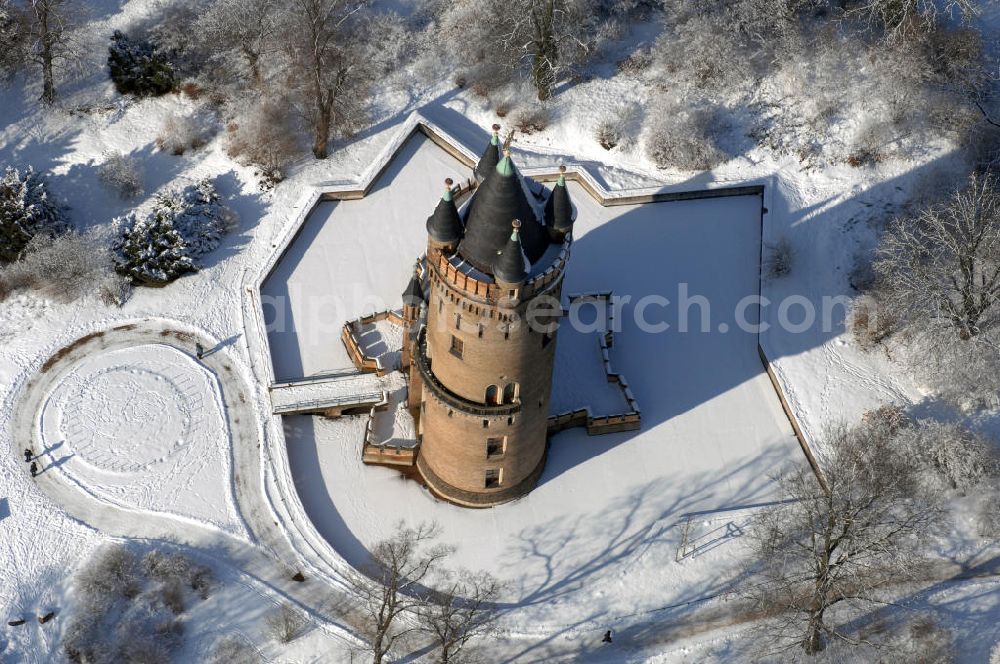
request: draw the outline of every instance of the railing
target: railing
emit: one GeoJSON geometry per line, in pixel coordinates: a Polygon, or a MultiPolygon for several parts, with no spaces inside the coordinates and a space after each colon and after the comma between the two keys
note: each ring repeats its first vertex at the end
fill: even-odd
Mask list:
{"type": "Polygon", "coordinates": [[[436,398],[454,409],[463,413],[486,417],[508,416],[513,415],[521,411],[521,403],[517,403],[492,406],[468,400],[453,393],[444,386],[436,377],[431,370],[431,364],[426,352],[426,326],[420,330],[416,346],[415,359],[425,385],[436,398]]]}
{"type": "Polygon", "coordinates": [[[276,406],[273,409],[274,414],[282,414],[314,412],[350,406],[360,406],[368,404],[385,402],[387,397],[385,391],[378,391],[352,395],[348,395],[326,399],[315,399],[276,406]]]}

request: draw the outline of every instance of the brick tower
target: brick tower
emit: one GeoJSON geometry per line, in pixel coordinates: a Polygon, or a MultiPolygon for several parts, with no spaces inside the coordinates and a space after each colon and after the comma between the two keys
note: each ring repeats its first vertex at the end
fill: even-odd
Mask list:
{"type": "Polygon", "coordinates": [[[441,497],[463,506],[484,507],[510,501],[532,490],[542,472],[546,454],[548,416],[562,284],[570,247],[574,214],[562,175],[552,191],[521,176],[506,150],[501,154],[495,126],[494,136],[475,172],[481,183],[461,214],[455,204],[450,182],[427,223],[428,241],[425,268],[407,289],[409,300],[422,299],[423,311],[418,319],[411,306],[412,321],[406,355],[409,372],[408,406],[418,422],[419,448],[416,466],[430,488],[441,497]]]}

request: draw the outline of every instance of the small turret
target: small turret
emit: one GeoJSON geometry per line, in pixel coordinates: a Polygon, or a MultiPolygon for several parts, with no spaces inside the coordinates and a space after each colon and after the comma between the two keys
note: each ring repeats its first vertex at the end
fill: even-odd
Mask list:
{"type": "Polygon", "coordinates": [[[570,233],[575,218],[575,214],[567,189],[565,179],[566,165],[559,165],[560,175],[545,205],[545,223],[550,235],[555,241],[562,242],[566,235],[570,233]]]}
{"type": "Polygon", "coordinates": [[[498,283],[514,286],[522,285],[527,279],[531,265],[523,250],[520,237],[521,222],[515,218],[512,222],[512,232],[505,246],[501,251],[494,265],[494,275],[498,283]]]}
{"type": "Polygon", "coordinates": [[[498,163],[500,159],[500,142],[499,135],[500,125],[494,124],[492,127],[492,135],[490,141],[487,145],[475,169],[475,177],[481,182],[485,180],[491,173],[498,163]]]}
{"type": "Polygon", "coordinates": [[[445,190],[434,211],[427,221],[426,228],[432,244],[436,243],[442,249],[453,251],[462,237],[463,231],[462,224],[453,198],[452,189],[453,182],[449,177],[445,182],[445,190]]]}
{"type": "Polygon", "coordinates": [[[403,319],[411,323],[419,318],[420,310],[425,300],[424,291],[415,273],[402,294],[403,308],[403,319]]]}

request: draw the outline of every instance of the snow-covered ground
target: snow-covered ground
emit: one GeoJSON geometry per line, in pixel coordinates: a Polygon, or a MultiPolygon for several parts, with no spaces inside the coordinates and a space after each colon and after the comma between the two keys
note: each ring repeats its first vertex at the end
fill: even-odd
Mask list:
{"type": "MultiPolygon", "coordinates": [[[[738,661],[752,638],[729,626],[694,641],[662,624],[684,622],[687,602],[723,591],[739,547],[745,510],[690,519],[689,556],[676,563],[684,514],[774,499],[767,476],[779,461],[799,455],[748,336],[717,330],[731,315],[733,299],[752,291],[758,241],[746,199],[659,204],[632,209],[599,207],[574,186],[581,224],[565,292],[611,289],[620,294],[661,294],[674,301],[679,280],[712,300],[712,333],[641,335],[628,326],[617,338],[613,358],[643,407],[643,431],[595,439],[576,431],[557,434],[542,485],[526,499],[497,510],[470,512],[435,502],[396,472],[359,464],[364,417],[338,422],[301,417],[287,418],[288,452],[303,502],[319,528],[351,562],[399,516],[445,520],[462,562],[522,580],[509,595],[522,606],[504,619],[509,632],[497,660],[642,661],[659,650],[658,661],[738,661]],[[614,651],[593,643],[608,622],[620,628],[614,651]]],[[[0,616],[33,615],[50,606],[65,606],[65,575],[109,537],[71,517],[32,482],[20,457],[26,440],[11,428],[26,384],[52,354],[85,334],[144,317],[167,319],[214,340],[266,436],[271,404],[246,338],[243,284],[267,261],[311,184],[357,180],[394,136],[402,119],[416,107],[478,152],[496,115],[483,101],[443,80],[434,85],[389,79],[377,94],[374,124],[324,162],[302,161],[275,190],[262,194],[251,171],[232,162],[217,135],[204,147],[179,157],[156,150],[154,136],[168,116],[197,112],[200,104],[179,95],[137,102],[115,96],[101,67],[107,35],[156,13],[157,1],[95,2],[87,64],[95,72],[65,88],[63,106],[46,112],[35,108],[36,91],[17,82],[0,101],[0,161],[50,172],[54,192],[71,206],[71,218],[81,228],[106,228],[111,219],[133,207],[104,190],[95,173],[107,149],[134,155],[146,169],[146,198],[163,189],[213,176],[242,225],[195,273],[164,289],[138,291],[121,310],[91,298],[67,305],[20,293],[0,304],[0,565],[0,616]],[[99,110],[69,112],[82,104],[99,110]]],[[[796,250],[796,267],[788,278],[764,283],[764,296],[804,295],[809,301],[851,293],[846,279],[856,255],[870,250],[880,219],[953,162],[942,142],[912,161],[890,160],[875,168],[827,167],[806,172],[796,158],[751,148],[712,172],[695,175],[657,171],[637,149],[602,150],[591,136],[595,121],[623,99],[644,99],[635,79],[599,77],[561,90],[551,105],[552,122],[545,131],[516,139],[514,157],[525,169],[566,160],[586,165],[607,188],[671,185],[683,189],[766,179],[773,187],[764,229],[766,243],[788,236],[796,250]]],[[[420,139],[409,142],[380,185],[363,200],[320,205],[264,293],[282,297],[287,326],[273,335],[277,378],[293,378],[350,366],[338,335],[344,320],[397,303],[424,242],[423,225],[447,175],[462,180],[468,172],[435,147],[420,139]],[[301,297],[318,292],[315,306],[301,297]]],[[[88,358],[77,369],[97,374],[117,363],[140,389],[152,372],[178,382],[183,374],[202,386],[167,399],[167,382],[130,403],[116,386],[67,380],[51,395],[53,461],[74,454],[45,477],[136,510],[119,523],[144,525],[152,510],[181,529],[195,521],[224,528],[240,522],[231,510],[230,441],[221,426],[177,452],[177,418],[153,416],[132,432],[74,425],[75,406],[152,408],[155,401],[178,409],[200,394],[202,423],[212,420],[215,394],[193,360],[137,350],[88,358]],[[123,469],[112,456],[94,454],[116,437],[134,452],[123,469]],[[190,458],[206,482],[179,471],[190,458]],[[140,442],[124,434],[165,435],[140,442]]],[[[921,390],[884,356],[860,352],[844,332],[840,313],[831,329],[789,333],[774,327],[761,339],[811,440],[834,420],[853,420],[866,409],[889,400],[910,404],[924,399],[921,390]]],[[[943,610],[961,637],[960,661],[983,662],[996,641],[997,585],[984,579],[935,589],[926,602],[943,610]]],[[[276,601],[272,586],[255,586],[235,570],[199,621],[239,629],[258,645],[264,642],[261,607],[276,601]]],[[[0,660],[52,662],[56,633],[36,624],[21,631],[0,631],[0,660]]],[[[317,629],[288,649],[266,653],[282,661],[314,661],[320,652],[343,658],[342,642],[317,629]]],[[[204,656],[212,631],[192,629],[191,662],[204,656]]],[[[250,478],[274,496],[275,479],[250,478]]],[[[764,321],[776,322],[777,308],[767,308],[764,321]]]]}
{"type": "Polygon", "coordinates": [[[60,472],[82,489],[101,499],[139,511],[167,512],[214,525],[246,537],[227,480],[231,472],[228,453],[229,433],[214,376],[190,357],[169,346],[151,344],[110,351],[87,358],[62,375],[40,410],[40,472],[60,472]]]}

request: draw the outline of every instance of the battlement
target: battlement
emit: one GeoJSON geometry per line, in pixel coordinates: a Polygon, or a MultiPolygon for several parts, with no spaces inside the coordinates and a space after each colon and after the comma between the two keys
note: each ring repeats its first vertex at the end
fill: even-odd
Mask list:
{"type": "MultiPolygon", "coordinates": [[[[428,259],[428,265],[436,276],[466,297],[490,305],[496,305],[512,295],[512,291],[498,284],[489,277],[464,262],[456,255],[448,256],[442,253],[437,255],[437,260],[428,259]]],[[[517,297],[524,300],[545,292],[562,278],[569,256],[570,242],[568,238],[552,262],[545,270],[529,279],[522,288],[518,290],[517,297]]]]}

